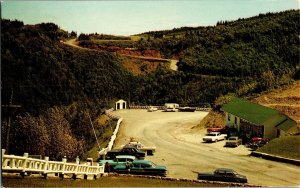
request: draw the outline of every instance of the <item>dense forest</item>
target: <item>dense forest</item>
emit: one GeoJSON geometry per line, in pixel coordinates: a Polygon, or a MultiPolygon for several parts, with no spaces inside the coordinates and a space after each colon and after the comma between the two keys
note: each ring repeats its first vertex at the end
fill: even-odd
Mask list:
{"type": "MultiPolygon", "coordinates": [[[[250,95],[287,84],[300,78],[300,67],[299,63],[300,45],[299,35],[300,27],[300,16],[299,11],[286,11],[279,13],[270,13],[246,19],[240,19],[236,21],[221,21],[214,27],[181,28],[168,31],[148,32],[140,35],[141,39],[137,41],[130,41],[126,38],[95,34],[80,34],[82,42],[97,40],[117,40],[112,44],[117,46],[119,39],[123,47],[132,47],[140,49],[155,49],[161,52],[165,58],[179,58],[179,71],[173,71],[161,66],[154,72],[134,76],[122,66],[122,58],[119,54],[89,49],[74,48],[66,45],[61,42],[69,37],[75,37],[77,33],[64,31],[53,23],[43,23],[35,25],[25,25],[20,21],[1,20],[1,57],[1,78],[2,82],[1,93],[2,104],[18,104],[22,107],[12,110],[2,106],[2,146],[6,144],[7,135],[15,142],[10,143],[9,151],[16,154],[26,152],[45,155],[58,159],[65,155],[72,157],[78,155],[82,156],[95,142],[90,125],[89,116],[95,124],[98,133],[103,140],[108,139],[104,136],[110,129],[110,122],[97,123],[96,119],[117,99],[122,98],[133,104],[162,104],[166,102],[176,102],[184,105],[211,106],[218,97],[231,93],[240,96],[250,95]],[[8,134],[8,117],[12,117],[11,129],[8,134]],[[35,140],[38,136],[42,140],[35,140]]],[[[108,46],[110,41],[105,41],[108,46]]]]}
{"type": "MultiPolygon", "coordinates": [[[[61,29],[56,25],[52,23],[44,23],[36,25],[24,25],[23,22],[17,21],[2,20],[1,24],[2,28],[1,38],[2,46],[1,77],[2,81],[1,96],[2,104],[17,104],[22,106],[18,109],[14,109],[14,116],[19,115],[12,123],[10,134],[11,146],[9,151],[16,154],[26,152],[46,154],[51,157],[55,158],[59,158],[67,154],[70,158],[81,154],[96,140],[92,133],[88,115],[94,120],[109,106],[110,101],[116,98],[122,97],[122,93],[128,90],[129,85],[132,75],[121,67],[119,58],[113,54],[88,50],[75,49],[62,44],[60,40],[67,37],[69,34],[61,29]],[[39,135],[44,137],[43,141],[36,141],[29,143],[39,135]],[[68,143],[74,147],[62,147],[64,143],[68,143]],[[60,148],[62,152],[49,153],[60,148]],[[53,149],[56,142],[57,148],[53,149]],[[39,146],[34,144],[42,144],[43,146],[39,146]],[[53,133],[54,129],[59,132],[53,133]]],[[[6,135],[8,128],[7,124],[9,115],[12,113],[10,109],[2,108],[2,145],[6,146],[6,135]]],[[[102,125],[98,125],[98,132],[105,133],[101,129],[108,126],[107,123],[102,125]]]]}

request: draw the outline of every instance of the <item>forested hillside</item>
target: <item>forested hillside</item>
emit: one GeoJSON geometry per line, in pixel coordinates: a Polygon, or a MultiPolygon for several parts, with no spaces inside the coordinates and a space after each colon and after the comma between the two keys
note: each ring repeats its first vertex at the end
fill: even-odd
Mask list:
{"type": "MultiPolygon", "coordinates": [[[[46,155],[58,159],[66,154],[70,157],[81,156],[95,141],[89,119],[89,114],[94,121],[107,107],[112,99],[122,97],[124,92],[128,90],[129,85],[132,75],[121,67],[119,58],[111,53],[77,49],[62,44],[60,40],[68,36],[67,32],[60,30],[58,26],[52,23],[44,23],[36,25],[25,25],[19,21],[2,20],[1,25],[2,32],[1,37],[2,46],[1,57],[1,77],[2,83],[1,94],[2,105],[11,103],[21,105],[21,108],[14,109],[13,118],[11,122],[10,139],[10,151],[16,154],[24,152],[46,155]]],[[[8,129],[8,118],[12,111],[2,107],[2,143],[5,149],[8,129]]],[[[105,131],[110,130],[107,121],[102,124],[95,123],[97,134],[105,141],[105,131]]]]}
{"type": "Polygon", "coordinates": [[[299,79],[299,72],[300,68],[299,64],[300,44],[299,36],[300,26],[300,15],[299,10],[284,11],[286,12],[264,14],[246,19],[240,19],[236,21],[221,21],[214,27],[182,28],[166,31],[150,32],[140,35],[150,40],[143,40],[144,46],[150,46],[159,50],[167,57],[174,56],[180,58],[179,66],[179,70],[191,73],[209,75],[215,75],[231,77],[250,77],[260,82],[256,88],[260,91],[286,83],[293,79],[299,79]]]}

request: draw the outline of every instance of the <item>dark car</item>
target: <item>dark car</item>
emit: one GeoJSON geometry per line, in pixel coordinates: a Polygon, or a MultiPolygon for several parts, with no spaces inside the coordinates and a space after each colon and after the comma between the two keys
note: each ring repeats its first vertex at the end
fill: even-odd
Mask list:
{"type": "Polygon", "coordinates": [[[220,169],[216,169],[213,173],[198,173],[198,180],[204,180],[215,181],[230,182],[247,183],[247,179],[246,176],[241,175],[234,171],[235,170],[223,168],[218,168],[220,169]]]}
{"type": "Polygon", "coordinates": [[[129,155],[134,156],[138,159],[144,159],[144,158],[146,155],[146,153],[137,149],[138,148],[132,147],[125,147],[119,150],[114,150],[108,151],[105,157],[107,159],[114,159],[117,157],[115,156],[122,155],[129,155]]]}
{"type": "Polygon", "coordinates": [[[131,163],[124,164],[120,164],[114,167],[114,171],[118,173],[125,174],[123,173],[142,175],[164,176],[166,176],[167,172],[167,170],[166,166],[159,166],[154,164],[153,162],[144,160],[136,160],[131,163]]]}

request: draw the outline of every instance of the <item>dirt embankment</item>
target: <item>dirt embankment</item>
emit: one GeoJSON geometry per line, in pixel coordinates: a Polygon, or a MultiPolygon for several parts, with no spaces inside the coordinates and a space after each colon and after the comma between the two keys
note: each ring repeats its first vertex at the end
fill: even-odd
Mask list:
{"type": "Polygon", "coordinates": [[[277,89],[268,93],[262,95],[255,99],[254,98],[254,102],[256,102],[262,105],[278,110],[283,113],[287,115],[291,118],[295,120],[299,125],[300,123],[300,81],[297,81],[293,83],[293,84],[281,89],[277,89]]]}
{"type": "Polygon", "coordinates": [[[152,49],[145,49],[143,50],[135,48],[125,48],[118,46],[112,45],[108,46],[92,43],[83,43],[85,44],[80,44],[80,46],[87,48],[98,50],[111,52],[115,52],[121,55],[130,56],[136,56],[147,57],[158,58],[162,58],[162,56],[160,52],[156,50],[152,49]]]}

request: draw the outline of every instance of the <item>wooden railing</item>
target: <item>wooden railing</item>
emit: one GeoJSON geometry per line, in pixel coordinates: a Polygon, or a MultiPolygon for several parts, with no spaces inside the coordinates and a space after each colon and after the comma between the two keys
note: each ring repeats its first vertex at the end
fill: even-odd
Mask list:
{"type": "Polygon", "coordinates": [[[87,179],[88,175],[93,175],[94,179],[96,179],[98,175],[104,175],[104,166],[99,166],[98,162],[94,167],[90,162],[82,163],[81,165],[78,156],[75,163],[67,163],[67,159],[63,157],[62,161],[49,161],[49,157],[45,157],[45,160],[32,158],[28,157],[28,153],[24,153],[24,156],[20,156],[10,155],[5,154],[5,149],[2,149],[2,172],[19,172],[23,178],[27,172],[27,174],[34,173],[41,173],[46,179],[48,174],[59,174],[59,177],[64,178],[64,174],[73,174],[72,178],[75,179],[77,175],[84,175],[84,178],[87,179]]]}

